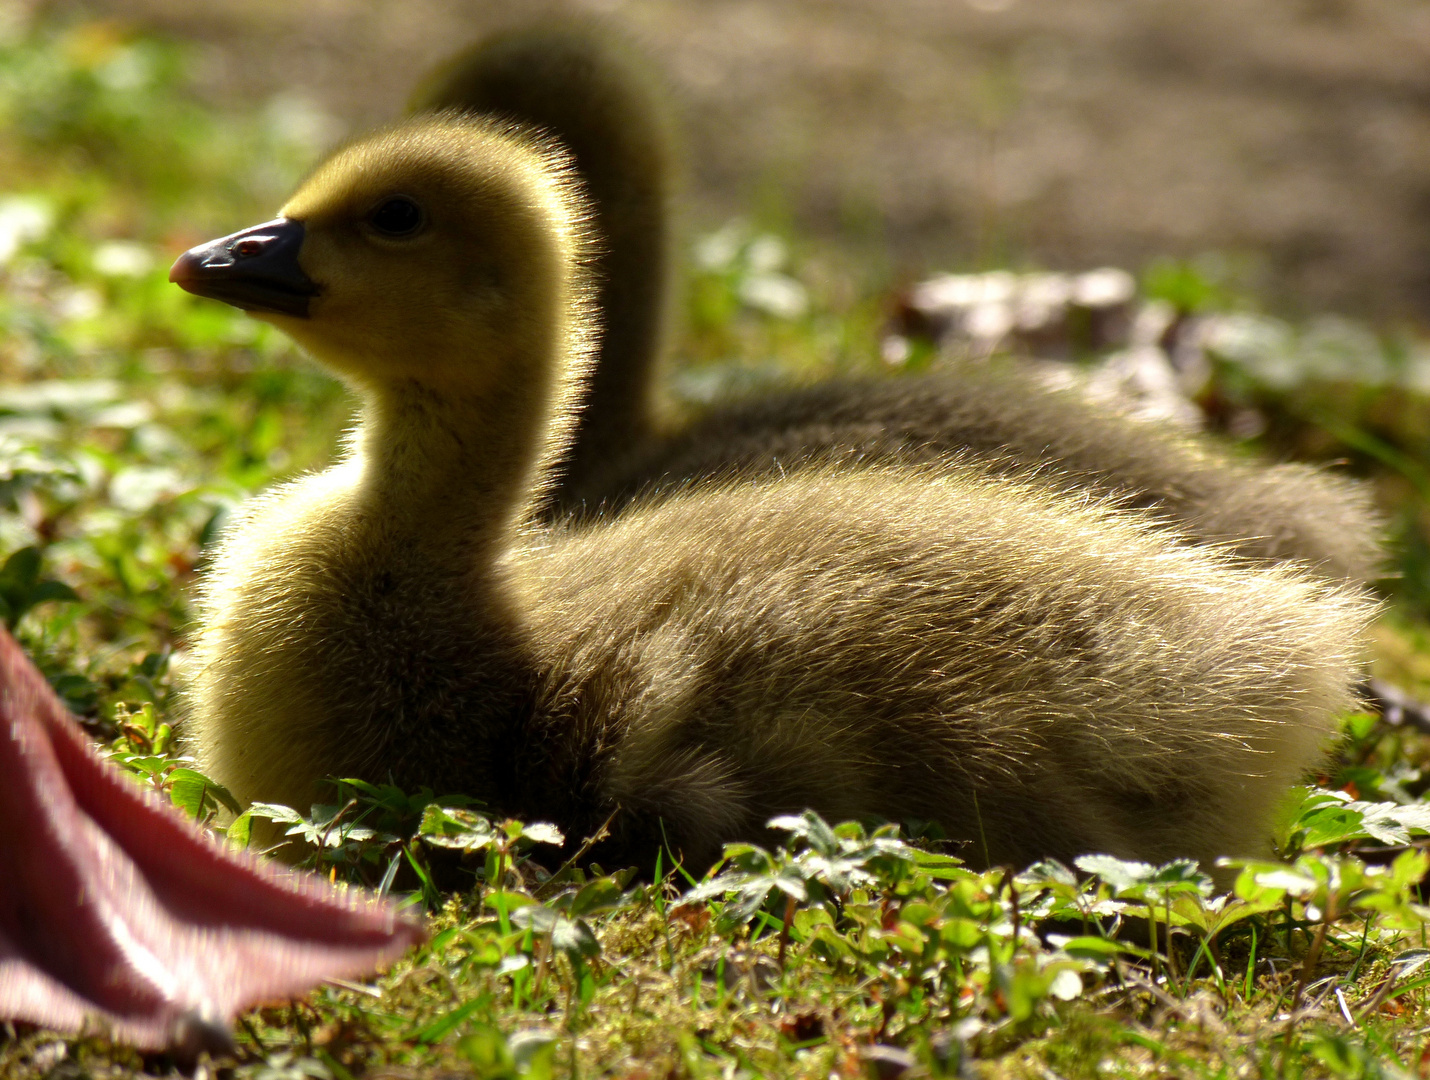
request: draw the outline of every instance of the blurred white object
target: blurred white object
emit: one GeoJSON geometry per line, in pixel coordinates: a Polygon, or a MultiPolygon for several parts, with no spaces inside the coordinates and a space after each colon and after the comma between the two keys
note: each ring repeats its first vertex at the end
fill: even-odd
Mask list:
{"type": "Polygon", "coordinates": [[[156,261],[152,252],[144,245],[131,241],[117,240],[103,243],[97,246],[93,255],[93,266],[96,272],[107,277],[141,277],[152,269],[156,261]]]}
{"type": "Polygon", "coordinates": [[[1112,354],[1087,373],[1083,392],[1092,400],[1120,406],[1137,419],[1171,423],[1189,430],[1202,428],[1202,413],[1184,393],[1176,371],[1166,353],[1156,345],[1140,345],[1112,354]]]}
{"type": "Polygon", "coordinates": [[[1136,282],[1130,273],[1119,268],[1106,267],[1080,274],[1074,280],[1072,302],[1080,306],[1091,308],[1106,308],[1130,303],[1136,295],[1136,282]]]}
{"type": "Polygon", "coordinates": [[[738,289],[739,298],[749,306],[779,318],[792,319],[800,318],[807,312],[809,304],[808,295],[803,285],[787,275],[776,273],[752,273],[741,280],[738,289]]]}
{"type": "Polygon", "coordinates": [[[8,263],[23,245],[44,237],[51,228],[54,218],[53,210],[47,202],[36,197],[15,195],[0,198],[0,264],[8,263]]]}

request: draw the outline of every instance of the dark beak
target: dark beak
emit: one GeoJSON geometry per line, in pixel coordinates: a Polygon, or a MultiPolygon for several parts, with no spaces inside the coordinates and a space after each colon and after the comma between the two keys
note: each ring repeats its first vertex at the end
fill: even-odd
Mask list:
{"type": "Polygon", "coordinates": [[[310,299],[319,293],[319,287],[305,274],[297,260],[304,238],[304,223],[291,219],[279,218],[190,249],[178,258],[170,270],[169,280],[191,293],[225,302],[244,310],[308,317],[310,299]]]}

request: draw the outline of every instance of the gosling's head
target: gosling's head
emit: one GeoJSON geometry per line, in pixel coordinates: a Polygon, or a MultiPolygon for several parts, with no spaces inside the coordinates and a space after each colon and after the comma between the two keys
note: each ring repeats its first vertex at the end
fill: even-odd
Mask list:
{"type": "Polygon", "coordinates": [[[414,383],[439,391],[481,391],[504,384],[534,354],[564,353],[576,365],[585,352],[585,270],[589,247],[583,202],[561,151],[515,128],[450,113],[413,120],[357,140],[336,152],[315,170],[281,209],[278,218],[194,248],[176,260],[169,279],[192,293],[228,302],[280,327],[313,355],[362,388],[374,389],[414,383]]]}

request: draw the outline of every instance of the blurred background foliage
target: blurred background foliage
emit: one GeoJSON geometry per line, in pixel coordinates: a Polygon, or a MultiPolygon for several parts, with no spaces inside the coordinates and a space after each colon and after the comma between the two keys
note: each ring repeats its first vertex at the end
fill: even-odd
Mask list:
{"type": "Polygon", "coordinates": [[[119,18],[190,45],[190,93],[220,107],[262,110],[307,99],[346,129],[358,130],[391,117],[419,74],[463,44],[515,22],[583,16],[607,19],[655,61],[683,123],[688,211],[705,232],[755,208],[763,227],[836,242],[867,264],[921,270],[964,258],[981,270],[1003,263],[1076,270],[1108,264],[1136,268],[1161,255],[1190,260],[1210,251],[1236,255],[1238,287],[1252,287],[1282,311],[1427,318],[1430,298],[1430,7],[1417,0],[953,0],[318,0],[8,0],[66,19],[119,18]]]}
{"type": "Polygon", "coordinates": [[[108,21],[52,25],[42,20],[5,24],[0,41],[0,314],[0,536],[0,551],[35,550],[47,574],[73,587],[78,598],[42,600],[20,626],[74,706],[83,713],[112,715],[120,700],[148,700],[159,692],[151,678],[180,639],[188,619],[187,594],[195,566],[229,508],[250,491],[328,454],[349,410],[341,389],[297,358],[285,339],[241,313],[191,297],[167,283],[167,268],[175,252],[271,211],[319,150],[309,118],[280,110],[221,117],[186,94],[186,55],[174,44],[139,38],[108,21]]]}

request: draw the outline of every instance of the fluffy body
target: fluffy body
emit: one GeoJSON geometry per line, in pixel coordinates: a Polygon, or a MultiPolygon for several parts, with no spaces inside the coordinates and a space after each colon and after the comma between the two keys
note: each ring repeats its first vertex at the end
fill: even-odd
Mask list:
{"type": "Polygon", "coordinates": [[[657,79],[632,51],[588,23],[570,22],[510,32],[461,54],[429,76],[413,98],[414,109],[456,108],[501,116],[540,127],[568,147],[586,184],[603,249],[596,257],[604,337],[591,379],[590,395],[550,508],[555,515],[616,511],[635,500],[712,479],[773,475],[832,459],[929,463],[974,454],[1000,473],[1111,497],[1155,511],[1157,520],[1193,541],[1221,545],[1257,561],[1303,560],[1330,578],[1369,582],[1383,573],[1382,526],[1366,486],[1319,468],[1248,460],[1216,441],[1146,423],[1071,390],[1046,388],[1018,365],[969,366],[935,376],[829,383],[721,405],[687,426],[662,407],[657,385],[668,323],[670,202],[677,154],[671,148],[673,127],[657,79]]]}
{"type": "Polygon", "coordinates": [[[241,798],[305,805],[323,777],[355,776],[471,793],[498,810],[555,820],[577,838],[619,807],[613,857],[651,857],[663,834],[695,863],[715,856],[720,842],[759,835],[768,815],[811,807],[830,817],[936,818],[976,862],[1014,862],[1100,850],[1140,859],[1265,854],[1269,815],[1291,781],[1316,762],[1348,697],[1369,605],[1361,594],[1291,568],[1241,568],[1219,553],[1177,544],[1136,514],[950,462],[935,470],[814,466],[793,476],[708,486],[632,506],[614,519],[545,525],[543,479],[566,453],[591,351],[584,217],[568,173],[548,149],[500,126],[439,117],[359,141],[320,168],[281,212],[307,226],[299,262],[322,290],[307,319],[268,315],[364,395],[364,421],[342,463],[265,495],[227,532],[204,588],[190,734],[202,768],[241,798]],[[428,225],[404,241],[369,234],[369,211],[396,191],[421,203],[428,225]],[[460,308],[404,330],[402,316],[434,297],[462,297],[460,308]],[[474,235],[490,265],[475,275],[469,265],[474,235]]]}
{"type": "Polygon", "coordinates": [[[748,484],[672,498],[598,528],[533,532],[453,590],[453,560],[411,557],[419,542],[404,522],[363,511],[360,457],[264,499],[228,541],[208,587],[201,764],[242,798],[305,805],[322,776],[355,776],[471,793],[506,811],[557,820],[577,836],[622,806],[621,835],[632,857],[651,853],[661,819],[672,842],[698,863],[729,839],[756,837],[770,815],[813,807],[828,816],[938,819],[974,860],[1015,863],[1101,851],[1138,859],[1266,854],[1267,822],[1278,798],[1320,755],[1353,674],[1365,604],[1287,570],[1236,571],[1210,555],[1175,545],[1129,516],[953,469],[927,477],[873,470],[853,475],[814,471],[780,483],[748,484]]]}

